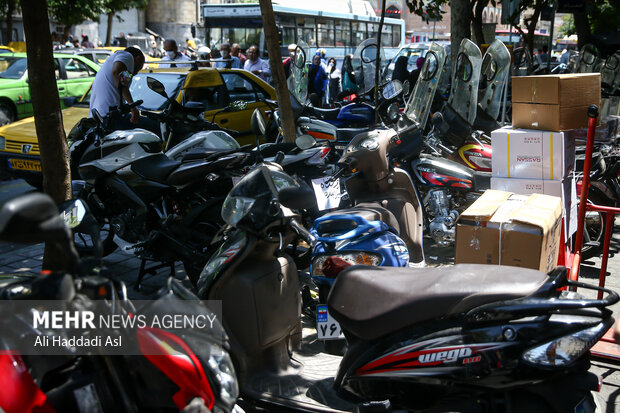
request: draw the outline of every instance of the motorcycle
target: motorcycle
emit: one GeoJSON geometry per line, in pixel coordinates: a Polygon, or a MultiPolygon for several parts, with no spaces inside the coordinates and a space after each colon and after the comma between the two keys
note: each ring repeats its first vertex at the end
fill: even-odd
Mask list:
{"type": "MultiPolygon", "coordinates": [[[[139,328],[131,339],[136,341],[141,353],[137,355],[106,355],[100,344],[86,355],[68,344],[53,356],[23,351],[23,344],[38,337],[67,337],[67,330],[37,325],[30,311],[43,311],[51,300],[62,303],[65,310],[84,310],[101,306],[105,312],[116,316],[176,311],[180,313],[209,315],[213,314],[194,295],[174,279],[170,279],[167,286],[149,306],[136,309],[127,298],[125,285],[120,282],[81,272],[69,227],[88,226],[91,222],[87,206],[79,200],[68,204],[61,215],[49,196],[35,193],[8,201],[0,212],[0,240],[25,243],[52,242],[70,253],[66,271],[52,272],[30,277],[3,278],[0,284],[0,299],[8,309],[14,303],[33,303],[28,313],[16,312],[7,313],[1,322],[3,334],[0,338],[0,379],[4,389],[0,394],[0,410],[7,413],[42,412],[75,412],[206,411],[229,412],[234,409],[238,393],[234,368],[227,351],[226,335],[216,319],[213,329],[201,329],[187,333],[175,333],[157,328],[139,328]]],[[[102,332],[90,330],[80,337],[92,337],[89,333],[102,332]]]]}
{"type": "Polygon", "coordinates": [[[460,265],[438,269],[419,269],[354,266],[344,269],[338,276],[329,295],[327,312],[340,324],[349,345],[344,357],[319,355],[301,339],[299,280],[293,261],[281,250],[288,240],[301,233],[294,210],[306,207],[314,194],[305,192],[276,165],[261,165],[238,182],[224,202],[222,217],[231,228],[228,238],[206,265],[199,280],[199,297],[223,301],[223,323],[231,342],[231,355],[236,368],[241,396],[246,403],[260,408],[307,411],[386,411],[409,410],[477,412],[542,410],[547,411],[594,411],[594,403],[590,392],[598,389],[598,378],[589,372],[589,349],[614,323],[608,307],[619,301],[618,295],[612,291],[567,280],[565,268],[558,268],[549,274],[522,268],[479,265],[460,265]],[[585,299],[558,289],[572,285],[605,292],[606,296],[600,300],[585,299]]]}
{"type": "MultiPolygon", "coordinates": [[[[232,180],[252,159],[248,152],[224,148],[213,151],[205,149],[197,153],[185,154],[186,162],[175,161],[161,152],[161,141],[157,135],[141,129],[109,132],[105,125],[115,111],[111,111],[104,120],[95,112],[96,126],[87,133],[85,139],[74,143],[71,147],[71,158],[72,168],[83,181],[74,182],[75,195],[86,202],[102,228],[108,230],[103,235],[104,255],[109,254],[118,246],[126,253],[141,257],[142,263],[136,286],[139,290],[144,274],[156,268],[167,266],[174,270],[174,262],[180,259],[183,263],[190,280],[195,283],[203,266],[211,252],[209,244],[221,225],[218,215],[222,200],[232,185],[232,180]],[[146,268],[147,259],[161,263],[153,268],[146,268]]],[[[117,111],[128,111],[127,107],[117,111]]]]}

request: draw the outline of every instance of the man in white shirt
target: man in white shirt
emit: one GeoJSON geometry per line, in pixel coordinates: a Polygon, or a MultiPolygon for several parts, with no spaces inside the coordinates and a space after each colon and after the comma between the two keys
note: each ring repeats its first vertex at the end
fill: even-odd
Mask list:
{"type": "MultiPolygon", "coordinates": [[[[129,90],[129,86],[131,82],[131,77],[139,72],[143,67],[145,60],[143,53],[138,49],[133,47],[129,47],[124,50],[115,53],[105,61],[101,68],[96,75],[93,83],[91,92],[89,117],[92,117],[92,110],[96,108],[101,116],[105,116],[109,111],[111,107],[119,106],[121,102],[121,96],[128,103],[133,103],[133,99],[129,90]]],[[[131,108],[131,123],[137,123],[139,119],[139,112],[137,108],[131,108]]]]}
{"type": "Polygon", "coordinates": [[[220,47],[221,59],[213,63],[213,67],[218,68],[225,68],[229,69],[232,68],[236,68],[241,69],[241,62],[239,58],[231,55],[231,48],[230,44],[226,43],[222,43],[220,47]]]}
{"type": "Polygon", "coordinates": [[[191,67],[191,64],[185,64],[179,62],[190,62],[191,60],[189,57],[178,51],[178,46],[176,40],[172,39],[167,39],[164,43],[165,56],[162,58],[162,62],[165,61],[169,61],[174,62],[169,64],[167,63],[160,63],[159,66],[161,68],[176,67],[191,67]]]}
{"type": "Polygon", "coordinates": [[[244,66],[245,70],[249,71],[258,76],[268,83],[271,83],[271,74],[269,65],[265,60],[260,59],[259,54],[259,50],[256,45],[252,45],[251,47],[247,49],[247,59],[244,66]]]}

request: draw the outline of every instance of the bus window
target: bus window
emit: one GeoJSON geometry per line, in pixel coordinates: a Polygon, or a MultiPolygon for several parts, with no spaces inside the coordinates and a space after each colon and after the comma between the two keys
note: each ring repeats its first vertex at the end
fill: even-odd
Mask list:
{"type": "Polygon", "coordinates": [[[384,24],[383,27],[382,32],[381,43],[383,46],[390,47],[392,43],[392,37],[393,25],[388,24],[384,24]]]}
{"type": "Polygon", "coordinates": [[[298,31],[298,39],[301,39],[310,46],[316,46],[315,23],[315,18],[298,17],[297,21],[298,31]]]}
{"type": "Polygon", "coordinates": [[[390,45],[394,47],[398,47],[400,46],[401,38],[401,28],[399,25],[395,25],[393,28],[393,34],[392,45],[390,45]]]}
{"type": "Polygon", "coordinates": [[[290,16],[284,15],[277,15],[278,25],[281,29],[282,37],[282,46],[286,46],[296,43],[295,32],[295,18],[290,16]]]}
{"type": "Polygon", "coordinates": [[[335,27],[335,45],[340,47],[345,46],[351,46],[351,40],[350,36],[351,36],[350,24],[348,21],[336,20],[335,27]]]}
{"type": "Polygon", "coordinates": [[[317,24],[318,46],[321,47],[330,46],[334,46],[334,24],[333,20],[328,20],[318,19],[317,24]]]}
{"type": "Polygon", "coordinates": [[[246,29],[244,28],[234,28],[229,31],[230,40],[229,38],[229,44],[238,43],[239,43],[241,48],[245,48],[248,46],[245,44],[246,34],[246,29]]]}
{"type": "Polygon", "coordinates": [[[222,35],[222,29],[220,28],[211,28],[208,30],[208,34],[211,47],[215,46],[219,48],[219,46],[217,46],[221,43],[222,35]]]}
{"type": "Polygon", "coordinates": [[[364,22],[352,22],[352,46],[356,46],[358,45],[363,41],[367,39],[366,28],[366,23],[364,22]]]}
{"type": "Polygon", "coordinates": [[[368,30],[366,39],[367,38],[375,38],[376,40],[378,29],[378,24],[372,23],[368,23],[367,26],[368,30]]]}
{"type": "Polygon", "coordinates": [[[261,29],[259,28],[247,28],[246,33],[245,45],[244,49],[246,49],[253,45],[259,45],[261,29]]]}

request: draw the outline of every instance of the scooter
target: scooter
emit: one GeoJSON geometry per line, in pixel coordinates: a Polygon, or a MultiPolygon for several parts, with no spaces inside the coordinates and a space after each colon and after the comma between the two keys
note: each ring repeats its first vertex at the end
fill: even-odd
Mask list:
{"type": "MultiPolygon", "coordinates": [[[[212,316],[212,312],[179,282],[171,278],[166,287],[149,306],[136,308],[127,298],[125,285],[121,282],[109,280],[93,272],[82,273],[83,262],[79,262],[73,245],[70,227],[91,226],[94,220],[89,216],[88,207],[79,200],[67,204],[61,213],[47,195],[36,193],[9,200],[0,212],[0,241],[27,243],[49,242],[57,245],[69,255],[66,271],[50,272],[36,276],[4,277],[0,282],[0,300],[7,311],[1,321],[0,354],[0,381],[4,389],[0,393],[0,410],[7,413],[54,412],[81,413],[85,412],[208,411],[231,412],[238,397],[237,381],[227,349],[226,335],[218,321],[214,320],[213,329],[195,329],[190,334],[156,328],[137,328],[135,333],[125,330],[105,331],[113,338],[133,341],[139,351],[133,355],[110,355],[102,341],[89,352],[82,348],[54,344],[55,355],[40,354],[52,347],[44,342],[52,337],[70,338],[70,330],[36,324],[31,313],[35,309],[43,313],[53,307],[84,314],[96,308],[118,317],[156,312],[212,316]],[[43,338],[41,346],[29,348],[25,343],[35,343],[37,338],[43,338]],[[8,312],[11,307],[21,310],[8,312]]],[[[79,331],[79,338],[91,338],[103,333],[103,328],[79,331]]]]}
{"type": "Polygon", "coordinates": [[[345,411],[380,412],[407,410],[479,412],[540,410],[547,411],[595,411],[591,391],[598,389],[598,378],[589,372],[589,348],[614,324],[609,307],[620,300],[616,292],[579,283],[579,287],[605,292],[602,300],[585,299],[558,289],[575,284],[567,280],[565,268],[558,268],[549,274],[522,268],[464,264],[440,269],[419,269],[353,266],[341,271],[328,298],[328,311],[341,326],[349,345],[344,357],[320,355],[306,340],[301,341],[299,280],[292,259],[283,253],[283,244],[304,231],[297,223],[295,209],[305,208],[313,199],[276,165],[260,165],[236,184],[224,203],[221,215],[231,228],[227,240],[205,266],[199,282],[199,297],[223,301],[223,325],[230,338],[232,357],[244,402],[265,409],[323,412],[345,411]]]}

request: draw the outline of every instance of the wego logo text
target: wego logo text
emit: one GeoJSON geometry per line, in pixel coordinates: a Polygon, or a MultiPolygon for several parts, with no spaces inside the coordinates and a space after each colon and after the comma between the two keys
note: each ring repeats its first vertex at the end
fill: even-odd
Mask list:
{"type": "Polygon", "coordinates": [[[454,349],[450,350],[438,351],[430,353],[421,354],[418,359],[419,363],[423,364],[447,362],[454,362],[460,359],[465,359],[462,364],[468,364],[476,362],[480,360],[480,356],[469,358],[472,356],[473,352],[471,348],[465,347],[466,348],[454,349]]]}

